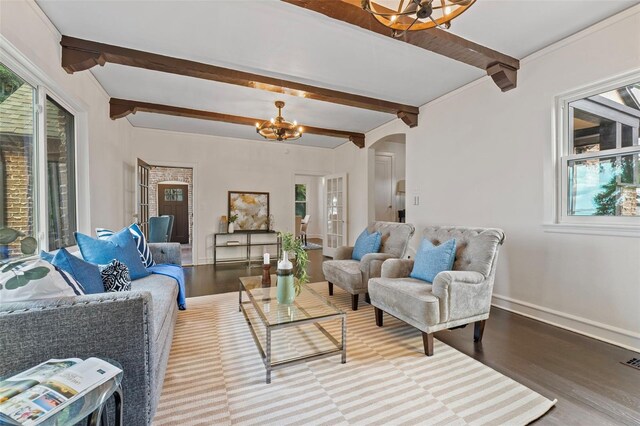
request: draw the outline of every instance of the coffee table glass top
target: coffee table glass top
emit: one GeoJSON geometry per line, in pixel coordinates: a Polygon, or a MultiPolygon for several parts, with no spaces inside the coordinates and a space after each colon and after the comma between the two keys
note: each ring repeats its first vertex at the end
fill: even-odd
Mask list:
{"type": "Polygon", "coordinates": [[[242,288],[249,296],[260,317],[265,324],[270,326],[303,321],[307,320],[344,314],[345,313],[311,288],[305,285],[292,304],[288,305],[279,304],[277,300],[276,275],[272,275],[271,280],[272,286],[264,288],[261,283],[262,276],[241,277],[240,280],[242,288]]]}

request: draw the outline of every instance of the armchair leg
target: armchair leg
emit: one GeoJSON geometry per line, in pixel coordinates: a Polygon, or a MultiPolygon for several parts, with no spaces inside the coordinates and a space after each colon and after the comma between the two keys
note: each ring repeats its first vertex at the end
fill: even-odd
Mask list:
{"type": "Polygon", "coordinates": [[[333,284],[332,282],[328,282],[328,288],[329,296],[333,296],[333,284]]]}
{"type": "Polygon", "coordinates": [[[383,326],[383,311],[380,309],[376,307],[374,307],[375,315],[376,326],[381,327],[383,326]]]}
{"type": "Polygon", "coordinates": [[[352,310],[354,311],[358,310],[358,294],[352,294],[351,296],[352,306],[352,310]]]}
{"type": "Polygon", "coordinates": [[[371,300],[368,292],[366,293],[365,294],[365,302],[369,304],[371,304],[371,300]]]}
{"type": "Polygon", "coordinates": [[[433,354],[434,348],[433,333],[430,333],[422,332],[423,342],[425,355],[428,356],[432,356],[433,354]]]}
{"type": "Polygon", "coordinates": [[[485,326],[486,320],[481,320],[474,323],[474,342],[481,342],[482,340],[485,326]]]}

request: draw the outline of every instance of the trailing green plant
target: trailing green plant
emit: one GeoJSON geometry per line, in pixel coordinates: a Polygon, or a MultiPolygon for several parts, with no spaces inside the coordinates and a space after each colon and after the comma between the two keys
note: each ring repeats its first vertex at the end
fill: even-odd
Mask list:
{"type": "Polygon", "coordinates": [[[302,288],[309,280],[307,269],[309,262],[308,253],[304,248],[301,240],[297,238],[291,233],[283,232],[279,232],[278,234],[281,241],[283,250],[287,252],[291,255],[290,257],[295,258],[295,262],[294,271],[296,295],[298,295],[302,289],[302,288]]]}

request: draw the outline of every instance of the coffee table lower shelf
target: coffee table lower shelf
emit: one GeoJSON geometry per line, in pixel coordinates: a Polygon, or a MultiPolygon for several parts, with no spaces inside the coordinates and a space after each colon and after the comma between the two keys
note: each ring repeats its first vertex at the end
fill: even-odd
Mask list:
{"type": "MultiPolygon", "coordinates": [[[[256,302],[248,291],[250,301],[242,301],[243,286],[240,284],[239,297],[239,311],[242,312],[266,369],[266,384],[271,383],[271,372],[277,370],[301,363],[320,359],[332,356],[341,355],[341,363],[346,363],[346,313],[340,313],[319,317],[313,317],[292,322],[286,322],[278,324],[269,324],[266,318],[264,318],[261,310],[255,307],[256,302]],[[273,361],[272,356],[272,332],[280,329],[303,326],[309,324],[313,324],[332,344],[336,348],[310,353],[302,356],[294,357],[281,361],[273,361]],[[250,305],[256,312],[265,329],[265,348],[260,340],[254,324],[245,306],[250,305]],[[326,330],[321,323],[325,321],[333,321],[341,319],[341,341],[339,341],[326,330]]],[[[297,309],[304,311],[304,307],[296,306],[297,309]]]]}

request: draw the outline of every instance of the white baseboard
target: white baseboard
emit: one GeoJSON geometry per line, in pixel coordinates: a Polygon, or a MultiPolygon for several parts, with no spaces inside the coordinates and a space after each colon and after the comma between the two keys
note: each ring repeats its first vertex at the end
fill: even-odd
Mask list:
{"type": "Polygon", "coordinates": [[[633,351],[640,353],[640,333],[637,333],[584,318],[540,306],[519,300],[496,294],[493,295],[492,305],[542,322],[599,340],[633,351]]]}

